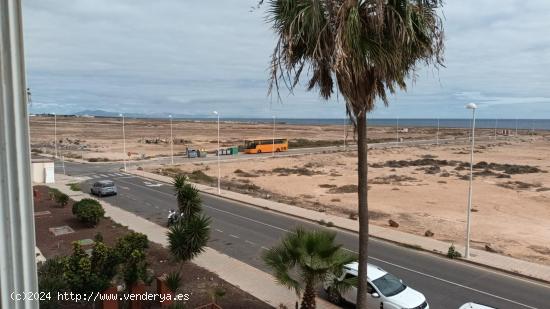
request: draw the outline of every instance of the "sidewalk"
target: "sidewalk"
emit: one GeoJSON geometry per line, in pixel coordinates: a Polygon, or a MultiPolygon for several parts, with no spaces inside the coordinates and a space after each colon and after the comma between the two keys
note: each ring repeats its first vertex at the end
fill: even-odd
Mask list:
{"type": "MultiPolygon", "coordinates": [[[[263,199],[253,197],[243,194],[225,190],[221,190],[221,196],[225,198],[307,220],[318,222],[322,220],[333,223],[335,227],[358,233],[359,228],[358,221],[285,204],[263,199]]],[[[470,249],[470,260],[460,259],[463,261],[530,278],[546,282],[550,282],[550,266],[533,263],[477,249],[470,249]]],[[[423,250],[440,254],[446,255],[451,243],[446,242],[426,237],[419,236],[399,231],[395,229],[369,225],[370,236],[395,243],[414,247],[423,250]]],[[[143,171],[133,170],[127,172],[143,177],[158,181],[172,183],[172,178],[143,171]]],[[[200,191],[208,194],[217,195],[217,188],[199,184],[194,184],[200,191]]],[[[455,244],[456,251],[464,252],[464,246],[455,244]]]]}
{"type": "MultiPolygon", "coordinates": [[[[276,308],[282,303],[289,308],[294,308],[294,303],[297,299],[296,294],[282,286],[277,284],[271,275],[217,251],[211,248],[207,247],[204,253],[203,253],[191,262],[206,269],[216,274],[224,280],[234,285],[257,298],[276,308]]],[[[70,196],[73,200],[78,201],[84,198],[93,198],[99,201],[105,209],[105,216],[110,218],[114,221],[125,226],[134,231],[147,235],[148,239],[165,247],[168,245],[167,236],[168,229],[147,220],[123,209],[113,206],[86,193],[71,191],[67,184],[78,180],[73,177],[56,174],[56,184],[48,184],[51,188],[56,188],[70,196]]],[[[318,298],[317,301],[317,307],[323,309],[333,309],[338,307],[318,298]]]]}

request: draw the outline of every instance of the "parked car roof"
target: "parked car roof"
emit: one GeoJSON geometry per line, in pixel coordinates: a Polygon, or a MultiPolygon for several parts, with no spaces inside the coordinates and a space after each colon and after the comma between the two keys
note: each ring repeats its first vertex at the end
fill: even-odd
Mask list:
{"type": "Polygon", "coordinates": [[[102,180],[95,182],[98,183],[106,185],[114,185],[114,182],[110,180],[102,180]]]}
{"type": "MultiPolygon", "coordinates": [[[[376,265],[368,264],[367,263],[367,268],[368,278],[371,280],[375,280],[387,274],[388,273],[376,265]]],[[[344,267],[348,272],[353,274],[357,276],[358,274],[358,264],[357,262],[353,262],[351,263],[344,266],[344,267]]]]}
{"type": "Polygon", "coordinates": [[[496,309],[498,308],[491,307],[484,305],[483,305],[476,303],[470,302],[461,306],[459,309],[496,309]]]}

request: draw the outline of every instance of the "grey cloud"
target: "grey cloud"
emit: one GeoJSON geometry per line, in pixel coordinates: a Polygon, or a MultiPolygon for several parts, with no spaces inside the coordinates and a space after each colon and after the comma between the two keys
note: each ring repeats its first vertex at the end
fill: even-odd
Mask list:
{"type": "MultiPolygon", "coordinates": [[[[28,79],[35,103],[33,110],[38,112],[61,111],[75,112],[86,109],[102,109],[121,112],[146,111],[173,113],[184,111],[197,115],[210,113],[214,108],[227,115],[261,117],[276,114],[282,117],[341,117],[343,113],[342,99],[324,102],[317,93],[300,89],[290,96],[283,90],[282,103],[267,96],[267,84],[269,59],[275,40],[262,10],[249,10],[258,0],[221,1],[207,0],[198,1],[182,0],[148,1],[142,0],[29,0],[24,2],[24,23],[28,79]]],[[[372,117],[458,117],[463,111],[463,105],[471,100],[479,101],[487,115],[533,117],[533,111],[537,111],[537,117],[550,115],[550,83],[546,75],[550,70],[550,37],[546,34],[550,26],[550,2],[545,0],[515,1],[469,0],[465,1],[447,1],[444,11],[447,34],[446,67],[437,72],[419,67],[419,77],[406,93],[400,92],[393,96],[389,109],[379,105],[372,117]]]]}

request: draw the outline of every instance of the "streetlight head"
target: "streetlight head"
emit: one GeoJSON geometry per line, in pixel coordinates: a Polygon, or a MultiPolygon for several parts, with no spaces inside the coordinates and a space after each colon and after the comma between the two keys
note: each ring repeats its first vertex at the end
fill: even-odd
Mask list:
{"type": "Polygon", "coordinates": [[[167,117],[172,118],[172,115],[171,114],[167,117]]]}
{"type": "Polygon", "coordinates": [[[477,105],[474,103],[468,103],[466,106],[467,109],[473,109],[473,110],[477,109],[477,105]]]}
{"type": "Polygon", "coordinates": [[[213,111],[213,114],[218,115],[218,112],[217,111],[213,111]]]}
{"type": "Polygon", "coordinates": [[[120,112],[119,117],[123,117],[123,114],[121,113],[120,112]]]}

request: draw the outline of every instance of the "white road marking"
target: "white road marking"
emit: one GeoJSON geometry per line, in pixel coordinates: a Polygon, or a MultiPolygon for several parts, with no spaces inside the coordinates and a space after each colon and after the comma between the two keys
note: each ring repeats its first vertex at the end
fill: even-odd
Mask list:
{"type": "Polygon", "coordinates": [[[152,183],[148,181],[144,181],[144,184],[148,187],[159,187],[163,185],[160,183],[152,183]]]}
{"type": "Polygon", "coordinates": [[[248,240],[244,240],[246,241],[244,242],[254,246],[257,244],[248,240]]]}
{"type": "Polygon", "coordinates": [[[223,231],[219,229],[215,229],[215,231],[222,233],[223,233],[223,231]]]}
{"type": "MultiPolygon", "coordinates": [[[[378,258],[371,257],[372,259],[415,273],[443,282],[459,287],[492,297],[531,309],[538,309],[538,308],[527,305],[508,299],[486,292],[465,286],[451,281],[427,274],[395,264],[386,261],[378,258]]],[[[221,212],[253,222],[266,226],[279,230],[287,232],[292,232],[286,229],[243,216],[239,215],[212,207],[213,206],[204,205],[204,207],[209,208],[216,211],[221,212]]],[[[146,187],[144,188],[169,196],[173,196],[173,195],[157,190],[146,187]]],[[[344,248],[342,248],[348,251],[356,253],[355,251],[344,248]]],[[[261,248],[265,250],[269,250],[269,248],[262,246],[261,248]]]]}
{"type": "Polygon", "coordinates": [[[240,237],[232,234],[231,234],[228,236],[235,238],[239,239],[238,238],[240,237]]]}

